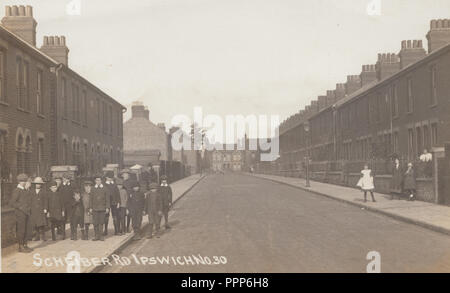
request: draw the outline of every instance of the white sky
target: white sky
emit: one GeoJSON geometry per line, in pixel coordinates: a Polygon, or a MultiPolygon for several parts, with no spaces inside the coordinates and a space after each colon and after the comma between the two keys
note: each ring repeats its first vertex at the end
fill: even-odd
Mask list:
{"type": "Polygon", "coordinates": [[[423,39],[426,47],[426,36],[431,18],[450,18],[450,0],[382,0],[382,16],[368,16],[366,6],[371,0],[128,0],[81,0],[82,10],[79,16],[66,15],[66,5],[71,0],[56,0],[14,1],[2,0],[3,5],[32,5],[38,25],[38,47],[42,44],[43,35],[65,35],[70,49],[69,66],[126,106],[139,99],[149,106],[151,121],[169,124],[173,115],[184,114],[193,115],[193,106],[202,106],[204,114],[279,114],[282,120],[301,109],[313,99],[331,89],[339,82],[345,82],[347,75],[360,73],[362,64],[374,64],[379,52],[399,52],[401,39],[423,39]]]}

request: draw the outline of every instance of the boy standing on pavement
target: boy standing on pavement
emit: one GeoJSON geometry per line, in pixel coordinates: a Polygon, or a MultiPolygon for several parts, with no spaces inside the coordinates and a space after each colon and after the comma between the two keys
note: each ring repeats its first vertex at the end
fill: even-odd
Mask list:
{"type": "Polygon", "coordinates": [[[94,223],[93,222],[93,217],[89,210],[91,193],[93,182],[88,180],[84,182],[84,191],[82,194],[82,201],[84,209],[84,222],[85,232],[84,239],[81,240],[88,240],[89,238],[89,226],[94,223]]]}
{"type": "Polygon", "coordinates": [[[34,229],[36,233],[36,237],[35,240],[37,241],[41,240],[46,241],[45,232],[45,228],[47,224],[47,219],[46,217],[48,205],[47,195],[46,197],[45,191],[42,190],[42,185],[45,183],[41,177],[36,177],[32,182],[35,188],[31,190],[31,219],[32,229],[34,229]]]}
{"type": "MultiPolygon", "coordinates": [[[[118,227],[118,211],[120,203],[120,198],[119,191],[113,179],[114,178],[114,174],[112,171],[108,171],[105,176],[106,177],[105,184],[106,189],[109,197],[110,199],[110,205],[111,203],[110,209],[113,220],[114,230],[115,231],[114,235],[118,235],[119,234],[118,227]]],[[[105,219],[105,226],[104,235],[106,236],[108,233],[108,231],[109,213],[107,213],[105,219]]]]}
{"type": "Polygon", "coordinates": [[[120,197],[120,201],[118,215],[118,226],[119,234],[122,235],[126,233],[126,216],[128,212],[127,205],[128,198],[128,194],[124,187],[123,186],[123,180],[119,178],[117,179],[116,180],[116,184],[118,188],[120,197]]]}
{"type": "Polygon", "coordinates": [[[30,234],[31,225],[30,221],[31,205],[31,201],[30,192],[25,188],[28,177],[26,174],[19,174],[17,177],[18,184],[12,193],[12,197],[9,204],[15,211],[16,224],[17,232],[17,238],[19,245],[19,252],[29,253],[33,250],[27,246],[28,235],[30,234]]]}
{"type": "MultiPolygon", "coordinates": [[[[60,226],[64,231],[65,221],[64,203],[63,200],[62,195],[58,189],[56,182],[52,182],[50,186],[50,191],[47,195],[48,199],[48,212],[47,216],[49,219],[51,228],[52,238],[53,241],[56,241],[56,228],[61,229],[60,226]]],[[[63,234],[63,241],[65,238],[65,231],[63,234]]]]}
{"type": "Polygon", "coordinates": [[[103,226],[105,219],[105,214],[109,213],[110,205],[110,199],[107,193],[106,189],[102,183],[102,177],[99,175],[95,177],[95,185],[91,192],[90,205],[89,204],[90,211],[93,216],[94,229],[95,235],[93,241],[104,241],[103,226]]]}
{"type": "Polygon", "coordinates": [[[65,238],[66,237],[65,232],[65,224],[70,222],[70,220],[69,216],[71,213],[70,208],[71,210],[71,204],[74,190],[72,185],[71,178],[69,173],[64,173],[62,179],[62,183],[59,189],[61,193],[63,201],[64,207],[65,217],[64,215],[65,221],[65,222],[63,226],[62,227],[63,238],[65,238]]]}
{"type": "Polygon", "coordinates": [[[80,227],[83,240],[85,238],[84,221],[84,209],[80,191],[78,189],[74,190],[74,194],[71,200],[71,206],[70,211],[71,213],[68,217],[70,221],[71,235],[71,240],[78,240],[77,233],[78,227],[80,227]]]}
{"type": "Polygon", "coordinates": [[[134,181],[131,186],[133,186],[133,189],[129,196],[127,203],[128,208],[132,219],[132,225],[134,233],[135,233],[134,238],[136,241],[141,239],[140,233],[141,235],[141,231],[142,218],[145,212],[144,209],[145,201],[145,197],[144,193],[140,191],[140,186],[138,182],[134,181]]]}
{"type": "Polygon", "coordinates": [[[158,185],[155,183],[150,183],[150,190],[147,194],[145,211],[148,215],[149,226],[149,230],[147,238],[151,239],[153,236],[153,226],[156,230],[156,236],[159,237],[160,233],[160,225],[163,207],[162,202],[162,198],[160,193],[158,189],[158,185]]]}
{"type": "Polygon", "coordinates": [[[172,190],[167,180],[167,176],[163,175],[162,177],[161,175],[161,184],[159,188],[161,194],[162,202],[162,212],[164,217],[165,223],[165,229],[170,229],[170,227],[168,223],[168,213],[172,205],[172,190]]]}

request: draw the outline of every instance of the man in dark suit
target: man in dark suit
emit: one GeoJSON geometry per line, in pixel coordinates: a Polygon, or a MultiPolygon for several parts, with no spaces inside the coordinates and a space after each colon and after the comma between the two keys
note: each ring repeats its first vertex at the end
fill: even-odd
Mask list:
{"type": "Polygon", "coordinates": [[[168,176],[165,175],[161,176],[161,184],[159,188],[162,200],[162,211],[165,221],[165,229],[170,229],[170,227],[168,223],[168,213],[172,205],[172,190],[169,184],[168,185],[167,177],[168,176]]]}
{"type": "MultiPolygon", "coordinates": [[[[110,209],[113,220],[114,230],[115,231],[114,235],[118,235],[119,233],[118,218],[118,214],[120,201],[120,197],[119,190],[113,179],[114,178],[114,174],[112,171],[108,171],[105,175],[106,179],[105,181],[105,185],[108,195],[110,198],[110,202],[111,206],[110,209]]],[[[106,236],[108,233],[108,231],[109,213],[107,213],[105,217],[105,224],[104,235],[106,236]]]]}
{"type": "Polygon", "coordinates": [[[104,241],[103,229],[103,225],[105,221],[105,216],[107,212],[108,214],[111,206],[110,202],[110,198],[107,193],[106,189],[102,183],[102,176],[99,175],[95,177],[95,185],[93,189],[92,187],[89,208],[90,212],[93,216],[93,220],[95,236],[93,241],[104,241]]]}
{"type": "Polygon", "coordinates": [[[13,191],[11,200],[10,200],[9,204],[15,211],[16,224],[17,232],[17,238],[19,245],[19,252],[28,253],[32,252],[33,250],[27,246],[27,242],[28,238],[31,233],[31,224],[30,220],[31,210],[31,196],[30,192],[26,190],[25,185],[28,180],[28,176],[25,174],[19,174],[17,177],[18,185],[13,191]]]}

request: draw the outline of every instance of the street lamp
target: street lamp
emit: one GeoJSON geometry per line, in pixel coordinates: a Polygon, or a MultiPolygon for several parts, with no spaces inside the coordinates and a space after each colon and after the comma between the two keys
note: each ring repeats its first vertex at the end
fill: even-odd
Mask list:
{"type": "Polygon", "coordinates": [[[305,157],[306,179],[306,185],[304,185],[308,188],[310,187],[309,170],[309,160],[310,162],[309,153],[309,133],[310,129],[309,122],[310,121],[306,120],[303,125],[304,125],[305,136],[306,142],[307,154],[305,157]]]}

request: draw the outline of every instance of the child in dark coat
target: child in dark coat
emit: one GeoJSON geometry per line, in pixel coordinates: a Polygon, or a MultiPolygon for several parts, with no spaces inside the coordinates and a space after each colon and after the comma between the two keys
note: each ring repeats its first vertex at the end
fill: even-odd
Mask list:
{"type": "Polygon", "coordinates": [[[85,211],[82,199],[81,198],[81,193],[77,188],[74,192],[73,196],[70,203],[70,213],[69,217],[71,230],[71,240],[78,240],[77,233],[78,227],[80,227],[83,240],[85,237],[84,223],[84,219],[85,211]]]}

